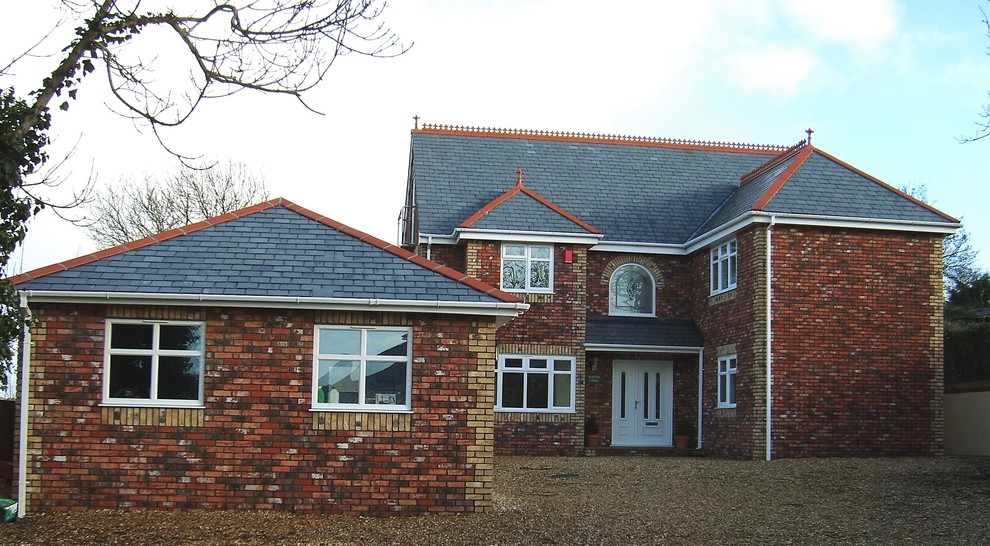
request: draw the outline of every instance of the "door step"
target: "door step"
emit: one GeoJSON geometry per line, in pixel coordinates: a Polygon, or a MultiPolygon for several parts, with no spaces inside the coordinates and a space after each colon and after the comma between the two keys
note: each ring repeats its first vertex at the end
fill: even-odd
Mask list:
{"type": "Polygon", "coordinates": [[[681,457],[701,457],[705,456],[704,451],[696,448],[680,449],[669,447],[659,447],[655,448],[647,447],[610,447],[584,448],[584,456],[594,457],[597,456],[651,456],[662,457],[666,456],[681,457]]]}

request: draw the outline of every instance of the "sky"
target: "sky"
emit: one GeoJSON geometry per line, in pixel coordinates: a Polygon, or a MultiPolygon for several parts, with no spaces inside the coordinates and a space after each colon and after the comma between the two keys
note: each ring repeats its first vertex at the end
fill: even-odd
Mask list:
{"type": "MultiPolygon", "coordinates": [[[[241,162],[263,175],[271,193],[393,243],[397,238],[397,218],[404,197],[413,115],[428,123],[784,145],[795,144],[812,127],[814,146],[893,186],[927,188],[927,201],[963,222],[985,268],[990,268],[990,219],[986,187],[990,139],[963,144],[957,139],[975,134],[979,113],[990,100],[990,43],[979,0],[834,0],[827,2],[768,0],[719,0],[615,2],[572,0],[393,0],[380,18],[411,49],[396,58],[341,57],[306,99],[319,116],[290,98],[247,92],[203,103],[187,123],[162,133],[167,145],[186,155],[241,162]]],[[[69,110],[53,112],[51,157],[59,158],[76,148],[58,171],[65,183],[48,197],[57,202],[92,180],[97,187],[172,172],[179,166],[146,129],[118,115],[100,72],[86,78],[69,110]]],[[[47,210],[31,221],[26,241],[14,254],[6,274],[20,273],[98,250],[84,229],[47,210]]],[[[36,43],[59,19],[56,0],[6,1],[0,9],[0,66],[36,43]]],[[[58,61],[53,57],[30,57],[18,62],[0,84],[23,93],[35,88],[58,61]]],[[[69,24],[39,46],[38,53],[57,53],[68,41],[69,24]]],[[[167,61],[168,47],[147,48],[167,61]]],[[[507,173],[507,189],[515,180],[507,173]]]]}

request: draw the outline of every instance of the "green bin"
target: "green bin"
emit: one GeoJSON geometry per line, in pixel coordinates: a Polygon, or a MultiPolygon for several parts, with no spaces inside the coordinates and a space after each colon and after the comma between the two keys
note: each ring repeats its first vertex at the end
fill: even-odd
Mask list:
{"type": "Polygon", "coordinates": [[[0,523],[4,523],[16,521],[17,517],[17,502],[12,499],[0,498],[0,523]]]}

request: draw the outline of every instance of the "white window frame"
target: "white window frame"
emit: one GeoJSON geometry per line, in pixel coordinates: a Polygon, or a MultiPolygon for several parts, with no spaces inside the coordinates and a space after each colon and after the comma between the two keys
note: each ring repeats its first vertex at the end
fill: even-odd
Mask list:
{"type": "Polygon", "coordinates": [[[720,294],[735,289],[737,285],[738,259],[738,247],[736,238],[723,243],[712,249],[710,255],[711,295],[720,294]]]}
{"type": "Polygon", "coordinates": [[[737,378],[738,371],[737,364],[737,356],[733,354],[718,357],[717,381],[718,385],[718,408],[736,408],[737,378]]]}
{"type": "Polygon", "coordinates": [[[576,379],[576,358],[572,356],[504,354],[498,356],[497,377],[497,393],[495,410],[501,412],[550,413],[575,413],[576,379]],[[523,385],[523,401],[524,407],[528,398],[527,394],[528,382],[525,378],[530,374],[543,374],[548,375],[547,408],[507,407],[502,406],[503,384],[503,377],[506,372],[524,374],[523,385]],[[570,404],[566,406],[553,406],[555,382],[553,378],[558,375],[569,375],[569,394],[570,404]],[[570,370],[566,372],[554,370],[554,361],[566,361],[570,363],[570,370]],[[522,359],[522,367],[507,367],[505,362],[510,359],[522,359]],[[547,368],[533,368],[530,363],[534,360],[547,360],[547,368]]]}
{"type": "Polygon", "coordinates": [[[500,285],[504,291],[512,293],[553,293],[554,283],[554,244],[535,244],[504,242],[501,245],[501,261],[499,265],[500,273],[500,285]],[[526,273],[525,286],[521,288],[505,288],[504,263],[508,260],[524,260],[526,273]],[[549,263],[549,280],[548,287],[532,287],[532,264],[537,261],[549,263]],[[506,256],[506,249],[511,246],[516,246],[525,248],[524,256],[506,256]],[[549,251],[549,259],[533,258],[532,253],[535,248],[541,248],[549,251]]]}
{"type": "Polygon", "coordinates": [[[412,365],[413,328],[408,327],[361,326],[356,325],[315,325],[314,330],[314,358],[312,364],[312,384],[311,397],[313,410],[353,412],[408,413],[412,411],[412,365]],[[358,402],[353,403],[318,402],[319,376],[319,360],[358,360],[360,368],[358,402]],[[406,366],[405,388],[407,395],[405,404],[370,404],[365,402],[365,395],[367,384],[367,363],[372,362],[397,362],[405,360],[406,366]],[[407,350],[405,356],[385,355],[367,355],[367,340],[369,331],[384,331],[403,332],[407,334],[407,350]],[[361,331],[360,355],[338,353],[320,353],[320,330],[361,331]]]}
{"type": "Polygon", "coordinates": [[[610,277],[608,289],[609,312],[609,316],[656,317],[656,279],[648,269],[640,264],[634,263],[625,263],[615,269],[610,277]],[[613,288],[616,277],[622,270],[629,268],[633,268],[641,270],[651,283],[649,300],[650,302],[650,312],[640,313],[622,310],[613,307],[613,288]]]}
{"type": "Polygon", "coordinates": [[[145,407],[204,407],[205,350],[206,340],[205,321],[138,320],[109,319],[105,320],[105,344],[103,370],[103,405],[145,407]],[[157,397],[159,382],[159,359],[163,356],[194,357],[200,359],[199,371],[198,396],[196,400],[186,400],[161,398],[157,397]],[[110,392],[111,356],[151,356],[151,381],[149,398],[120,398],[112,397],[110,392]],[[159,348],[161,326],[198,326],[201,331],[201,346],[199,350],[168,350],[159,348]],[[152,326],[152,349],[111,348],[112,332],[113,325],[130,324],[152,326]]]}

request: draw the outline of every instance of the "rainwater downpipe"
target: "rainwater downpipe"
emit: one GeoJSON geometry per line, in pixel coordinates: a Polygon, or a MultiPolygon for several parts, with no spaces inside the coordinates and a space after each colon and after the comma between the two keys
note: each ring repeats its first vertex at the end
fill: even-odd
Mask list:
{"type": "Polygon", "coordinates": [[[765,457],[767,461],[772,461],[772,365],[773,361],[772,356],[773,337],[772,332],[772,275],[773,271],[772,250],[772,233],[776,217],[772,215],[767,229],[766,246],[766,358],[765,366],[766,370],[766,450],[765,457]]]}
{"type": "Polygon", "coordinates": [[[29,324],[31,316],[26,295],[21,295],[20,306],[25,315],[25,323],[23,339],[21,350],[21,375],[19,444],[18,461],[18,485],[17,506],[18,518],[22,518],[26,512],[27,480],[28,434],[29,403],[28,405],[29,391],[30,365],[31,331],[29,324]]]}
{"type": "Polygon", "coordinates": [[[704,349],[700,348],[698,355],[698,413],[697,428],[698,432],[697,445],[697,449],[701,450],[703,446],[703,373],[704,349]]]}
{"type": "Polygon", "coordinates": [[[432,244],[432,235],[428,235],[427,237],[428,239],[426,253],[426,259],[428,260],[432,260],[431,256],[432,244]]]}

